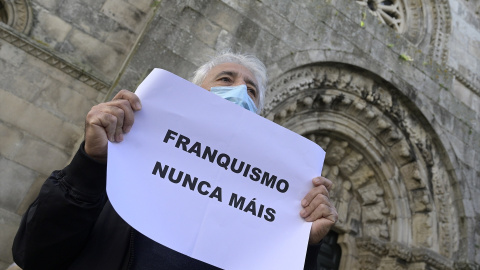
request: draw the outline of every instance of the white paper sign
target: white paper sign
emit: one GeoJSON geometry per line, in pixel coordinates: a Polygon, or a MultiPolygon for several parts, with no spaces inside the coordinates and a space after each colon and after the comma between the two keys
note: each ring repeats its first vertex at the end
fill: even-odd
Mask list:
{"type": "Polygon", "coordinates": [[[136,113],[134,126],[121,143],[109,143],[108,150],[107,192],[112,205],[121,217],[134,228],[155,241],[184,254],[224,269],[303,269],[304,262],[311,224],[304,221],[299,215],[302,199],[312,187],[311,179],[320,175],[324,158],[324,151],[316,144],[280,126],[164,70],[154,69],[136,91],[142,102],[142,110],[136,113]]]}

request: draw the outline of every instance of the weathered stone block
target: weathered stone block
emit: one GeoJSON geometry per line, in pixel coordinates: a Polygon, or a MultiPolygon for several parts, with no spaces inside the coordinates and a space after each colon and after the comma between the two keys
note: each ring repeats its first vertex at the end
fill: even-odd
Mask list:
{"type": "MultiPolygon", "coordinates": [[[[291,23],[283,16],[272,10],[259,2],[252,3],[250,12],[243,14],[257,24],[264,30],[276,36],[285,41],[288,40],[284,37],[286,32],[293,31],[294,28],[296,31],[300,31],[298,27],[291,23]]],[[[306,38],[304,41],[305,42],[309,41],[306,38]]]]}
{"type": "Polygon", "coordinates": [[[476,113],[471,109],[461,102],[457,100],[454,100],[450,105],[449,110],[453,115],[462,120],[466,123],[471,127],[472,127],[472,123],[477,117],[476,113]]]}
{"type": "Polygon", "coordinates": [[[170,49],[172,49],[175,47],[178,36],[178,32],[183,32],[183,30],[176,29],[176,25],[172,23],[168,20],[160,16],[156,16],[150,25],[149,32],[148,36],[145,36],[144,39],[150,39],[157,43],[162,45],[170,49]]]}
{"type": "Polygon", "coordinates": [[[464,103],[469,106],[471,106],[473,95],[474,95],[471,90],[457,80],[454,80],[452,89],[452,93],[456,98],[464,103]]]}
{"type": "Polygon", "coordinates": [[[147,18],[147,14],[129,3],[124,1],[112,0],[107,0],[102,7],[101,12],[121,25],[137,33],[141,30],[147,18]]]}
{"type": "Polygon", "coordinates": [[[59,84],[52,83],[41,92],[34,104],[39,107],[44,108],[50,111],[54,114],[61,116],[65,120],[73,123],[80,127],[84,124],[86,114],[95,103],[91,100],[89,100],[84,96],[75,91],[71,91],[70,89],[63,89],[59,84]],[[71,109],[75,107],[75,111],[71,109]]]}
{"type": "MultiPolygon", "coordinates": [[[[382,44],[380,43],[373,44],[374,40],[373,36],[368,32],[362,28],[356,23],[342,16],[338,16],[340,19],[334,24],[338,25],[334,29],[341,25],[342,25],[340,34],[351,43],[360,50],[364,53],[368,53],[372,52],[372,56],[375,58],[378,58],[377,54],[380,49],[382,44]]],[[[384,61],[384,58],[379,60],[384,61]]]]}
{"type": "Polygon", "coordinates": [[[42,141],[36,140],[32,138],[27,137],[24,141],[23,145],[16,154],[14,160],[15,161],[25,166],[43,174],[46,175],[50,174],[54,169],[59,169],[63,168],[68,160],[69,156],[66,152],[60,150],[42,141]]]}
{"type": "Polygon", "coordinates": [[[136,40],[137,36],[135,33],[130,30],[126,29],[119,29],[109,34],[108,33],[104,43],[114,48],[119,54],[128,54],[129,52],[132,48],[136,40]]]}
{"type": "Polygon", "coordinates": [[[236,40],[234,36],[227,31],[223,29],[219,32],[215,46],[215,50],[218,51],[224,51],[232,48],[236,40]]]}
{"type": "Polygon", "coordinates": [[[209,8],[209,4],[213,1],[209,0],[186,0],[186,5],[202,13],[204,13],[207,8],[209,8]]]}
{"type": "MultiPolygon", "coordinates": [[[[26,56],[25,53],[16,47],[0,39],[0,59],[1,59],[6,62],[5,63],[14,67],[19,68],[23,63],[26,56]]],[[[8,70],[10,70],[10,68],[5,67],[3,63],[0,62],[2,66],[2,73],[8,70]]],[[[1,81],[4,82],[4,80],[1,81]]]]}
{"type": "Polygon", "coordinates": [[[0,171],[2,171],[2,181],[0,181],[0,208],[13,212],[15,212],[34,181],[37,178],[38,174],[32,170],[20,164],[0,156],[0,171]]]}
{"type": "Polygon", "coordinates": [[[59,42],[63,41],[71,30],[73,26],[60,18],[50,13],[43,9],[40,9],[37,14],[38,23],[33,27],[31,36],[35,39],[40,40],[48,44],[52,47],[54,47],[58,41],[59,42]]]}
{"type": "Polygon", "coordinates": [[[201,19],[202,15],[202,14],[195,10],[187,6],[181,12],[178,16],[178,19],[176,23],[176,26],[190,33],[193,26],[201,19]]]}
{"type": "Polygon", "coordinates": [[[294,5],[298,6],[298,4],[297,4],[292,1],[281,1],[269,0],[265,0],[261,2],[267,7],[271,9],[280,15],[286,16],[292,6],[294,5]]]}
{"type": "Polygon", "coordinates": [[[262,30],[259,35],[259,37],[255,45],[254,50],[263,52],[263,59],[261,59],[267,67],[273,64],[280,59],[291,53],[294,50],[285,44],[285,43],[269,33],[262,30]]]}
{"type": "MultiPolygon", "coordinates": [[[[148,38],[145,38],[138,50],[142,50],[143,54],[133,59],[129,67],[120,81],[112,96],[122,88],[133,90],[143,77],[147,75],[147,72],[156,67],[162,68],[178,75],[184,78],[189,78],[196,66],[190,62],[188,62],[177,54],[148,38]],[[138,81],[134,80],[138,77],[138,81]]],[[[112,97],[108,97],[109,100],[112,97]]]]}
{"type": "Polygon", "coordinates": [[[241,22],[245,19],[242,15],[232,8],[223,3],[219,1],[215,1],[214,3],[210,4],[204,12],[205,17],[207,17],[213,22],[219,25],[224,29],[232,33],[236,32],[241,22]]]}
{"type": "Polygon", "coordinates": [[[62,5],[71,5],[77,3],[79,3],[86,6],[93,11],[97,11],[101,9],[101,8],[104,4],[106,0],[64,0],[62,5]]]}
{"type": "Polygon", "coordinates": [[[281,1],[269,0],[266,4],[267,6],[268,4],[270,8],[281,16],[283,16],[290,22],[294,22],[296,19],[298,15],[299,9],[300,9],[298,4],[294,2],[290,1],[281,1]]]}
{"type": "Polygon", "coordinates": [[[468,146],[458,138],[457,137],[452,135],[448,135],[449,140],[455,153],[457,158],[458,158],[464,162],[466,161],[468,155],[467,154],[465,150],[466,150],[468,146]]]}
{"type": "Polygon", "coordinates": [[[114,90],[109,97],[105,97],[109,100],[113,98],[121,89],[127,89],[131,91],[134,91],[136,87],[140,82],[141,77],[140,72],[131,68],[127,68],[122,75],[121,79],[118,85],[114,90]]]}
{"type": "Polygon", "coordinates": [[[428,98],[434,102],[438,104],[439,98],[439,90],[440,88],[436,82],[431,78],[427,75],[425,78],[424,85],[422,89],[420,89],[422,93],[423,94],[428,98]]]}
{"type": "MultiPolygon", "coordinates": [[[[480,115],[480,96],[474,95],[472,95],[471,100],[470,98],[471,102],[470,108],[475,111],[477,115],[477,120],[480,115]]],[[[479,122],[478,120],[477,123],[479,122]]]]}
{"type": "Polygon", "coordinates": [[[25,65],[23,65],[19,68],[15,70],[8,70],[0,76],[8,76],[5,78],[7,82],[4,89],[28,101],[34,100],[38,94],[42,89],[41,86],[46,79],[46,74],[42,71],[44,70],[32,68],[32,62],[37,60],[32,57],[27,57],[25,63],[25,65]],[[16,76],[23,73],[24,74],[29,74],[25,77],[16,76]]]}
{"type": "Polygon", "coordinates": [[[0,141],[0,154],[11,160],[15,154],[22,145],[23,135],[20,131],[16,129],[6,125],[2,122],[0,122],[0,138],[2,138],[0,141]]]}
{"type": "Polygon", "coordinates": [[[220,32],[222,29],[218,26],[214,24],[210,21],[209,20],[202,17],[192,26],[192,31],[193,33],[197,38],[211,47],[215,47],[216,42],[220,32]]]}
{"type": "Polygon", "coordinates": [[[297,27],[306,33],[310,35],[313,35],[316,27],[316,23],[313,23],[319,21],[317,17],[312,14],[308,9],[299,9],[296,17],[295,24],[297,27]]]}
{"type": "MultiPolygon", "coordinates": [[[[67,0],[62,3],[58,9],[58,16],[64,20],[75,25],[75,27],[80,29],[90,35],[102,41],[104,40],[107,33],[119,27],[118,23],[104,14],[100,12],[100,7],[97,5],[90,5],[81,1],[75,0],[67,0]]],[[[103,4],[103,1],[98,1],[98,4],[103,4]]]]}
{"type": "Polygon", "coordinates": [[[81,59],[82,63],[91,67],[95,71],[101,74],[107,78],[107,80],[112,80],[121,66],[126,55],[116,52],[112,47],[105,44],[91,36],[77,30],[73,30],[68,40],[75,49],[74,55],[80,59],[81,59]],[[93,51],[88,48],[96,48],[93,51]]]}
{"type": "MultiPolygon", "coordinates": [[[[299,30],[297,27],[292,26],[284,29],[284,32],[279,36],[280,38],[285,44],[291,47],[299,49],[300,48],[304,49],[305,47],[305,43],[307,43],[303,41],[310,41],[309,37],[308,36],[305,32],[299,30]]],[[[274,36],[278,36],[274,34],[273,32],[274,36]]]]}
{"type": "MultiPolygon", "coordinates": [[[[158,8],[158,13],[154,16],[160,16],[166,18],[174,23],[178,23],[178,14],[180,14],[181,10],[187,6],[190,2],[193,2],[193,0],[171,0],[169,1],[160,1],[160,5],[158,8]]],[[[205,1],[201,0],[199,0],[199,5],[205,1]]]]}
{"type": "Polygon", "coordinates": [[[452,134],[461,140],[466,144],[471,145],[473,145],[473,130],[470,123],[465,121],[461,119],[457,119],[454,123],[454,128],[452,132],[452,134]]]}
{"type": "Polygon", "coordinates": [[[61,149],[70,150],[77,140],[83,133],[83,129],[68,123],[64,122],[59,118],[54,116],[45,110],[35,107],[34,105],[23,100],[6,91],[0,90],[0,115],[2,115],[2,120],[12,125],[24,130],[30,134],[34,134],[43,140],[61,149]]]}
{"type": "Polygon", "coordinates": [[[240,24],[236,32],[235,33],[235,37],[248,45],[248,46],[253,47],[257,39],[260,32],[260,30],[259,26],[249,19],[248,18],[244,18],[240,24]]]}
{"type": "Polygon", "coordinates": [[[198,66],[199,66],[206,62],[207,61],[217,53],[210,47],[204,43],[195,38],[193,38],[191,43],[186,46],[183,47],[178,53],[188,59],[194,64],[198,66]]]}
{"type": "Polygon", "coordinates": [[[45,8],[49,10],[55,10],[60,4],[63,0],[38,0],[34,2],[33,1],[32,5],[35,9],[37,4],[37,3],[44,7],[45,8]]]}
{"type": "Polygon", "coordinates": [[[293,60],[296,66],[301,66],[306,65],[309,63],[311,63],[311,61],[309,53],[305,51],[301,52],[299,52],[295,53],[293,60]]]}
{"type": "Polygon", "coordinates": [[[453,101],[455,100],[450,91],[440,88],[439,89],[438,93],[439,97],[439,104],[445,108],[449,108],[448,109],[452,106],[453,101]]]}
{"type": "Polygon", "coordinates": [[[17,231],[20,223],[21,217],[15,214],[14,214],[7,210],[0,207],[0,261],[11,263],[13,262],[13,259],[11,251],[11,247],[13,243],[14,238],[17,231]]]}
{"type": "Polygon", "coordinates": [[[160,2],[157,0],[127,0],[127,2],[131,4],[141,11],[147,13],[158,3],[155,2],[160,2]]]}
{"type": "MultiPolygon", "coordinates": [[[[222,0],[222,2],[223,2],[239,12],[240,13],[244,14],[248,13],[251,8],[254,4],[252,1],[245,1],[227,0],[222,0]]],[[[263,3],[259,3],[262,5],[263,7],[263,3]]]]}
{"type": "Polygon", "coordinates": [[[108,89],[106,88],[99,90],[95,89],[80,81],[64,73],[54,69],[47,66],[39,67],[37,68],[43,70],[45,74],[56,74],[48,79],[44,80],[43,84],[41,85],[42,89],[46,89],[51,87],[60,89],[66,91],[74,91],[79,94],[83,96],[87,99],[91,101],[96,101],[100,95],[102,98],[108,89]]]}

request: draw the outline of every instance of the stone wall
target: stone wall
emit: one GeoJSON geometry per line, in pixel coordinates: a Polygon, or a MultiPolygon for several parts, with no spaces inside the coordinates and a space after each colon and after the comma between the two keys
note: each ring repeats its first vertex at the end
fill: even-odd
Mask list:
{"type": "Polygon", "coordinates": [[[0,79],[1,83],[0,90],[0,133],[2,137],[0,145],[0,166],[2,174],[2,179],[0,183],[0,205],[1,213],[0,234],[2,246],[0,254],[1,261],[12,261],[10,248],[20,217],[36,196],[41,184],[52,170],[62,167],[66,165],[83,133],[83,116],[89,108],[103,99],[106,94],[105,88],[101,91],[95,89],[31,55],[4,40],[0,40],[0,62],[1,70],[0,79]]]}
{"type": "Polygon", "coordinates": [[[155,1],[10,1],[1,1],[8,14],[4,24],[0,24],[0,132],[2,139],[0,143],[0,169],[2,176],[0,183],[0,270],[12,262],[11,245],[21,217],[36,196],[42,183],[53,170],[62,168],[67,164],[83,136],[84,117],[92,106],[103,101],[123,64],[129,55],[155,9],[155,1]]]}
{"type": "Polygon", "coordinates": [[[480,201],[475,199],[480,196],[480,99],[480,25],[479,4],[470,0],[395,0],[387,17],[381,11],[383,7],[371,1],[329,0],[259,1],[202,0],[198,1],[108,1],[39,0],[31,2],[32,24],[28,33],[2,26],[12,36],[28,42],[47,52],[53,59],[70,65],[74,71],[69,73],[23,48],[3,35],[0,40],[1,89],[0,124],[0,167],[4,168],[0,185],[1,232],[0,260],[11,262],[8,247],[21,215],[35,195],[41,182],[50,171],[66,164],[81,137],[83,117],[91,105],[111,97],[121,88],[134,89],[153,67],[161,67],[188,79],[195,68],[217,52],[225,49],[253,53],[266,63],[271,80],[264,116],[313,140],[328,150],[324,173],[337,183],[334,193],[341,220],[334,229],[338,234],[342,252],[341,268],[390,269],[478,269],[480,264],[480,201]]]}

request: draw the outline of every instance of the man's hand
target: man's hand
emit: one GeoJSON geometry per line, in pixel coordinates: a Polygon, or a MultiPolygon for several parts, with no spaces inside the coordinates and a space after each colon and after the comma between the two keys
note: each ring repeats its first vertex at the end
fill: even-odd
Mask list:
{"type": "Polygon", "coordinates": [[[101,162],[106,162],[108,141],[115,142],[121,142],[123,139],[123,134],[129,132],[134,122],[134,111],[137,111],[141,109],[141,104],[137,95],[127,90],[121,90],[110,102],[102,103],[93,107],[92,108],[87,115],[85,126],[85,152],[91,157],[101,162]]]}
{"type": "Polygon", "coordinates": [[[329,192],[332,186],[332,182],[326,178],[322,177],[317,177],[312,180],[314,186],[303,199],[301,203],[303,208],[299,214],[308,222],[313,222],[310,233],[309,244],[316,244],[323,239],[338,219],[338,215],[336,210],[329,198],[329,192]]]}

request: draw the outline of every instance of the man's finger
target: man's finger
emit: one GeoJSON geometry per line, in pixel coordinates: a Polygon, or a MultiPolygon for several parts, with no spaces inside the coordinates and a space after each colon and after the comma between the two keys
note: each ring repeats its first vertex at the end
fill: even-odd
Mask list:
{"type": "Polygon", "coordinates": [[[118,92],[112,100],[116,100],[123,99],[129,101],[129,103],[131,107],[134,111],[136,111],[140,110],[142,106],[140,100],[136,94],[127,90],[122,90],[118,92]]]}
{"type": "Polygon", "coordinates": [[[321,204],[315,208],[310,214],[310,215],[305,218],[305,221],[309,222],[313,222],[314,221],[321,218],[327,218],[333,215],[333,208],[326,204],[321,204]]]}
{"type": "Polygon", "coordinates": [[[311,189],[304,198],[301,203],[303,207],[306,207],[310,205],[312,201],[317,195],[321,194],[329,198],[329,194],[328,190],[324,185],[320,185],[311,189]]]}
{"type": "Polygon", "coordinates": [[[300,215],[305,218],[310,216],[316,209],[322,205],[332,206],[331,205],[331,204],[328,197],[326,195],[322,194],[317,194],[312,200],[308,206],[304,207],[305,208],[301,210],[300,215]]]}
{"type": "Polygon", "coordinates": [[[112,114],[116,119],[115,131],[114,137],[116,142],[121,142],[123,139],[123,127],[124,123],[125,111],[122,109],[117,107],[113,107],[113,105],[110,109],[112,110],[112,114]]]}
{"type": "Polygon", "coordinates": [[[117,123],[117,119],[114,115],[107,113],[99,112],[101,113],[96,114],[95,118],[91,121],[90,125],[95,126],[97,126],[104,129],[107,137],[111,142],[115,142],[115,132],[117,123]]]}
{"type": "Polygon", "coordinates": [[[323,185],[327,188],[328,191],[330,191],[333,185],[332,181],[324,177],[320,176],[313,178],[312,181],[314,185],[314,186],[318,186],[323,185]]]}

